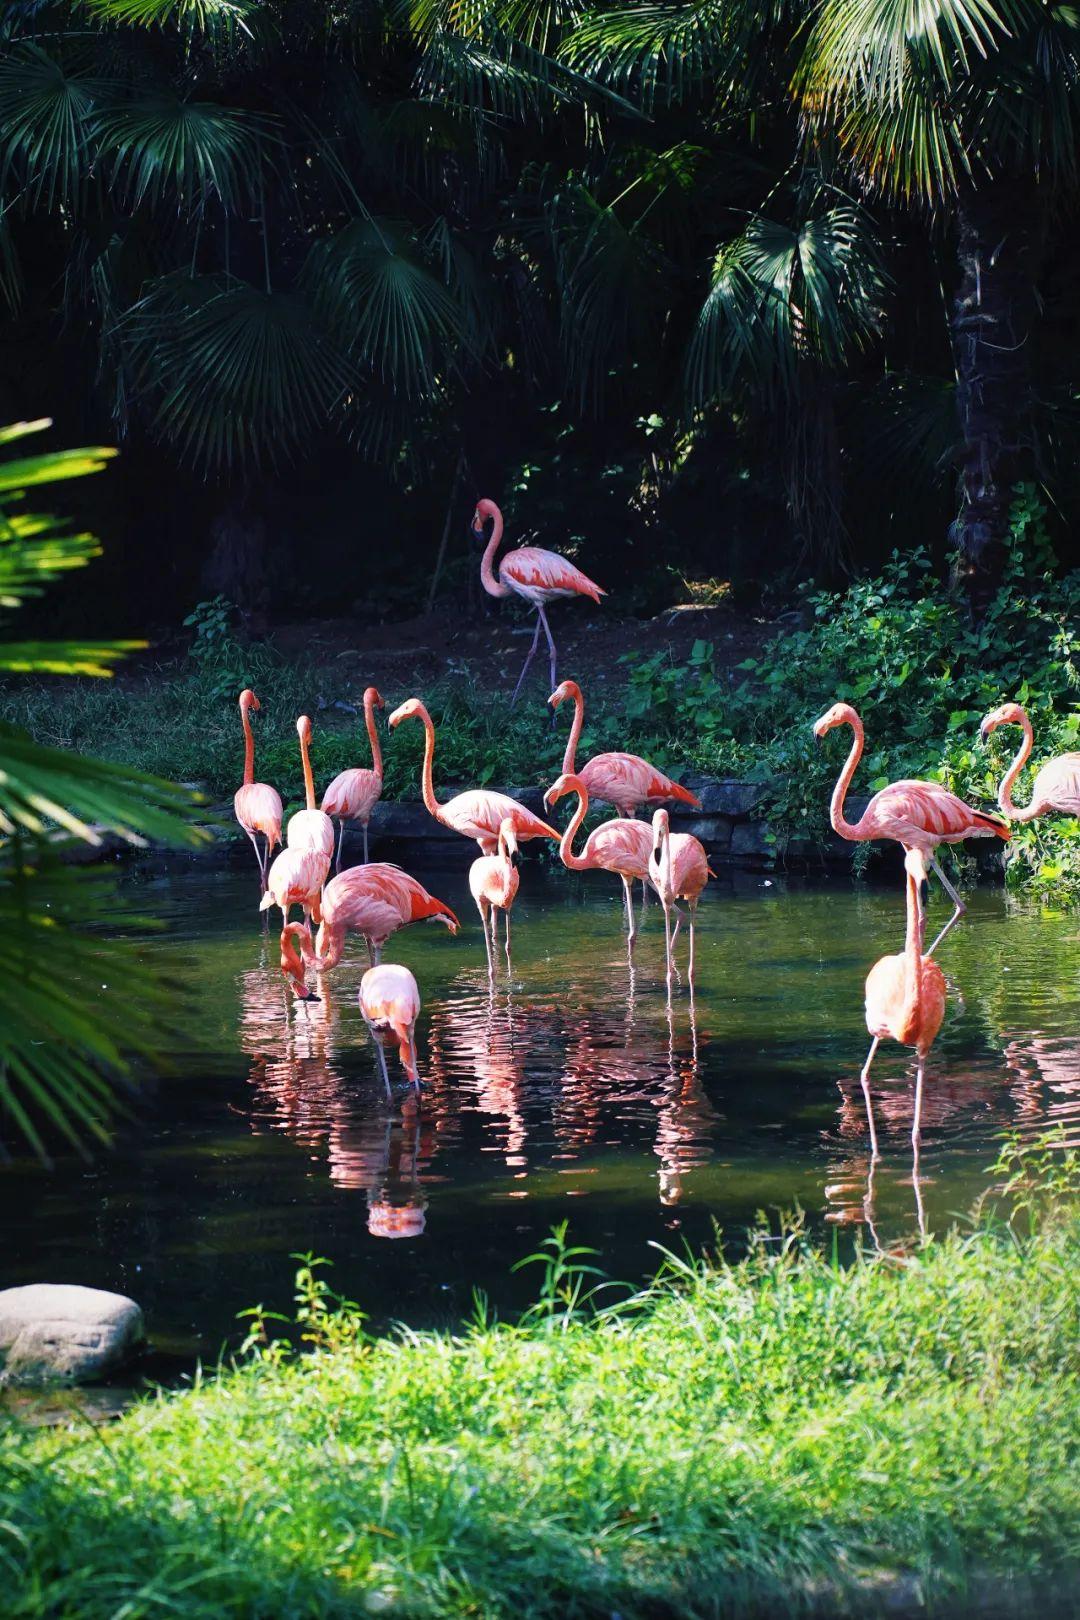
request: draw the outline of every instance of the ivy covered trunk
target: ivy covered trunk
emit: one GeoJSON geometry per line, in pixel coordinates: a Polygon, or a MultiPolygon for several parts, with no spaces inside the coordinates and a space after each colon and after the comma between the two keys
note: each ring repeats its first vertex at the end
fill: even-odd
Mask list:
{"type": "Polygon", "coordinates": [[[958,434],[958,512],[951,531],[957,550],[956,564],[977,613],[985,606],[1000,576],[1013,484],[1030,473],[1034,454],[1030,337],[1035,310],[1031,187],[1000,179],[963,192],[958,205],[958,250],[961,278],[954,305],[951,333],[957,388],[958,434]]]}

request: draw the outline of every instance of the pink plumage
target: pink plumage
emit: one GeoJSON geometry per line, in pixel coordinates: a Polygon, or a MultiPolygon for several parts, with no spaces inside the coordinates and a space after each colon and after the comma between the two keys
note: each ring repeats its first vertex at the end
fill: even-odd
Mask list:
{"type": "Polygon", "coordinates": [[[519,887],[519,875],[514,862],[517,852],[517,841],[512,818],[508,817],[500,824],[496,854],[481,856],[473,862],[469,874],[469,887],[478,908],[484,932],[489,978],[494,978],[494,952],[498,914],[503,914],[505,950],[508,968],[511,964],[510,943],[510,912],[519,887]],[[490,940],[488,931],[490,920],[490,940]]]}
{"type": "Polygon", "coordinates": [[[692,792],[674,781],[646,760],[630,752],[608,752],[596,755],[578,770],[575,763],[577,749],[584,721],[584,698],[578,682],[566,679],[550,695],[548,702],[556,711],[566,699],[573,700],[575,713],[563,760],[562,775],[576,774],[585,785],[591,800],[611,804],[624,816],[634,816],[641,805],[673,799],[700,808],[700,801],[692,792]]]}
{"type": "Polygon", "coordinates": [[[254,741],[249,712],[261,710],[259,701],[252,689],[245,689],[238,699],[244,737],[244,764],[242,784],[234,796],[234,811],[237,821],[251,841],[259,866],[261,884],[265,888],[267,864],[274,848],[281,843],[282,802],[276,791],[268,784],[254,782],[254,741]],[[265,838],[265,849],[260,851],[257,840],[258,833],[265,838]]]}
{"type": "Polygon", "coordinates": [[[334,877],[325,887],[320,904],[322,920],[316,943],[316,959],[320,969],[331,969],[340,961],[347,933],[351,931],[362,934],[376,955],[393,932],[413,922],[428,920],[442,921],[455,934],[458,930],[458,920],[451,909],[433,896],[416,880],[397,866],[389,863],[372,863],[348,869],[334,877]]]}
{"type": "Polygon", "coordinates": [[[1021,746],[999,788],[998,803],[1010,821],[1028,822],[1050,811],[1080,817],[1080,753],[1068,752],[1054,758],[1041,767],[1035,775],[1029,804],[1021,809],[1012,802],[1012,788],[1027,762],[1033,747],[1033,730],[1027,713],[1018,703],[1007,703],[987,716],[982,723],[981,734],[985,739],[1001,724],[1019,724],[1023,732],[1021,746]]]}
{"type": "Polygon", "coordinates": [[[647,824],[630,819],[608,820],[592,831],[579,855],[573,852],[573,842],[584,820],[589,804],[588,789],[582,778],[571,773],[563,773],[551,787],[545,797],[545,803],[553,804],[568,792],[577,792],[579,804],[560,841],[560,856],[564,865],[571,870],[599,869],[614,873],[622,878],[627,926],[628,950],[633,952],[637,931],[632,904],[631,883],[648,877],[650,856],[653,844],[652,830],[647,824]]]}
{"type": "Polygon", "coordinates": [[[369,969],[362,977],[359,989],[359,1003],[362,1015],[375,1042],[388,1095],[390,1087],[382,1049],[385,1044],[397,1044],[401,1064],[410,1080],[419,1090],[419,1079],[415,1046],[415,1025],[420,1009],[420,996],[414,976],[407,968],[399,964],[379,964],[369,969]]]}
{"type": "Polygon", "coordinates": [[[671,834],[668,810],[661,808],[655,812],[652,822],[654,848],[649,861],[649,877],[664,910],[668,992],[670,997],[672,971],[674,964],[673,949],[679,926],[677,919],[674,933],[670,927],[671,914],[676,908],[676,901],[682,899],[689,907],[689,948],[688,979],[692,990],[694,980],[696,911],[700,896],[712,874],[702,844],[691,834],[671,834]]]}
{"type": "Polygon", "coordinates": [[[373,761],[370,768],[348,768],[337,775],[330,783],[323,796],[321,808],[324,813],[338,820],[339,828],[336,868],[340,867],[341,849],[345,820],[356,821],[362,827],[364,844],[364,862],[368,861],[368,827],[373,810],[381,796],[383,783],[382,755],[374,715],[375,708],[384,708],[384,701],[375,687],[368,687],[364,694],[364,716],[373,761]]]}
{"type": "Polygon", "coordinates": [[[280,906],[286,921],[291,905],[300,904],[308,911],[317,906],[320,893],[329,869],[329,856],[318,850],[295,848],[286,848],[276,856],[270,867],[267,879],[267,887],[260,906],[261,911],[274,905],[280,906]]]}

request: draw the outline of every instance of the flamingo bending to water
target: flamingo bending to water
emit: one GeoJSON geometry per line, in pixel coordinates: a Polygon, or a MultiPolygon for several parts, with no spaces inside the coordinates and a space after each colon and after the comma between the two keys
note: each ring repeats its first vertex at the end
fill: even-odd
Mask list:
{"type": "Polygon", "coordinates": [[[286,833],[286,842],[290,849],[315,851],[325,856],[328,870],[330,860],[334,853],[335,839],[333,825],[328,815],[316,807],[314,784],[309,752],[312,724],[309,716],[301,715],[296,722],[300,745],[305,789],[305,807],[290,817],[286,833]]]}
{"type": "MultiPolygon", "coordinates": [[[[873,796],[857,824],[849,823],[844,816],[844,801],[864,748],[864,729],[858,713],[847,703],[837,703],[816,722],[813,729],[818,740],[836,726],[851,725],[854,737],[850,753],[835,786],[830,803],[830,822],[837,835],[852,842],[886,838],[899,842],[906,850],[919,850],[926,858],[954,903],[954,912],[927,952],[931,956],[966,910],[965,904],[944,873],[935,855],[939,843],[959,843],[969,838],[997,836],[1008,842],[1012,834],[1007,823],[997,816],[976,810],[938,783],[907,778],[888,785],[873,796]]],[[[925,926],[921,892],[918,896],[921,940],[925,926]]]]}
{"type": "Polygon", "coordinates": [[[558,835],[553,828],[508,796],[485,789],[466,790],[445,803],[436,800],[433,784],[433,761],[435,745],[435,728],[426,707],[419,699],[410,698],[390,715],[389,725],[392,729],[407,718],[418,718],[425,728],[425,750],[422,771],[421,787],[424,804],[437,822],[478,842],[483,855],[494,855],[497,851],[499,831],[504,820],[511,819],[518,842],[539,837],[546,837],[558,841],[558,835]]]}
{"type": "Polygon", "coordinates": [[[501,560],[498,577],[493,570],[494,559],[503,536],[503,518],[497,505],[489,499],[481,499],[477,504],[472,524],[473,535],[482,540],[485,522],[490,518],[493,526],[481,560],[481,583],[488,594],[499,599],[515,593],[536,608],[538,617],[533,641],[512,696],[511,707],[515,702],[538,644],[541,627],[544,631],[549,649],[550,686],[556,685],[556,649],[545,611],[546,605],[560,598],[583,595],[599,603],[606,592],[559,553],[532,546],[524,546],[508,552],[501,560]]]}
{"type": "Polygon", "coordinates": [[[649,861],[649,877],[664,909],[667,987],[670,996],[673,961],[673,947],[678,928],[678,920],[673,934],[671,927],[671,913],[678,899],[686,900],[689,911],[689,947],[688,980],[692,993],[694,976],[696,912],[698,902],[710,876],[715,876],[709,867],[703,845],[691,834],[671,834],[669,812],[661,807],[654,814],[652,822],[653,846],[649,861]]]}
{"type": "Polygon", "coordinates": [[[244,769],[242,785],[234,795],[234,812],[237,820],[251,841],[259,866],[262,890],[266,887],[267,866],[274,848],[281,843],[282,801],[273,786],[254,781],[254,739],[250,721],[249,710],[259,711],[261,706],[252,689],[245,689],[238,698],[244,737],[244,769]],[[260,832],[266,841],[265,851],[261,853],[256,838],[260,832]]]}
{"type": "Polygon", "coordinates": [[[519,874],[517,869],[518,847],[512,819],[508,817],[500,825],[496,855],[482,855],[473,862],[469,874],[469,887],[480,913],[488,963],[489,980],[493,980],[495,971],[493,953],[496,942],[497,915],[501,911],[504,918],[504,946],[508,970],[511,970],[510,928],[510,912],[519,887],[519,874]],[[490,919],[490,940],[488,931],[490,919]]]}
{"type": "Polygon", "coordinates": [[[689,790],[675,782],[640,756],[627,752],[609,752],[596,755],[578,770],[575,764],[577,748],[584,720],[584,700],[579,684],[572,680],[565,680],[551,694],[547,702],[556,710],[568,699],[574,702],[575,713],[562,764],[562,776],[575,775],[585,784],[590,800],[611,804],[622,817],[634,817],[641,805],[665,799],[674,799],[700,809],[700,800],[689,790]]]}
{"type": "Polygon", "coordinates": [[[366,728],[372,755],[372,768],[352,768],[344,770],[333,779],[324,793],[321,807],[323,812],[339,821],[335,872],[339,872],[345,823],[349,820],[359,823],[363,830],[364,864],[368,862],[368,830],[371,814],[381,795],[383,782],[382,755],[376,727],[374,712],[375,707],[384,708],[384,700],[375,687],[368,687],[364,694],[363,704],[366,728]]]}
{"type": "Polygon", "coordinates": [[[552,805],[567,793],[577,792],[579,803],[560,841],[560,857],[568,870],[604,870],[618,875],[622,879],[626,915],[628,951],[632,953],[637,934],[631,891],[633,880],[646,881],[649,875],[649,862],[653,847],[653,831],[648,823],[620,817],[606,821],[591,832],[580,854],[573,853],[573,842],[586,816],[589,805],[589,790],[583,775],[564,772],[549,789],[544,802],[552,805]]]}
{"type": "Polygon", "coordinates": [[[362,977],[359,989],[360,1009],[374,1043],[387,1096],[392,1096],[384,1046],[396,1044],[403,1069],[418,1094],[420,1089],[415,1042],[415,1023],[420,1010],[420,996],[414,975],[403,965],[386,963],[370,967],[362,977]]]}
{"type": "MultiPolygon", "coordinates": [[[[329,857],[318,850],[287,847],[276,856],[269,869],[266,889],[260,904],[260,910],[268,910],[275,904],[281,909],[283,925],[282,944],[282,968],[299,996],[305,997],[290,966],[286,962],[285,938],[296,933],[296,925],[290,926],[289,913],[293,905],[301,905],[306,920],[311,915],[318,921],[320,914],[320,896],[329,868],[329,857]]],[[[298,937],[310,936],[306,927],[298,931],[298,937]]]]}
{"type": "Polygon", "coordinates": [[[389,863],[373,863],[348,869],[327,882],[320,901],[321,920],[312,961],[319,971],[332,970],[340,961],[348,931],[359,932],[365,939],[374,964],[378,964],[383,945],[393,932],[414,922],[427,920],[442,921],[453,935],[459,931],[459,923],[453,911],[400,868],[389,863]]]}
{"type": "Polygon", "coordinates": [[[1033,728],[1024,707],[1014,703],[1006,703],[986,716],[979,729],[984,740],[999,726],[1004,724],[1019,725],[1023,731],[1021,745],[999,788],[998,803],[1004,814],[1013,822],[1029,822],[1050,811],[1080,817],[1080,752],[1067,752],[1047,762],[1036,772],[1030,803],[1021,809],[1012,802],[1012,788],[1030,756],[1033,746],[1033,728]]]}

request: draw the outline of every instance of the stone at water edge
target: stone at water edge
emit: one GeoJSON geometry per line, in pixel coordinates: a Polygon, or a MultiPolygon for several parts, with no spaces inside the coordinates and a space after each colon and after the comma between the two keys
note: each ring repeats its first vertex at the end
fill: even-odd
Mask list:
{"type": "Polygon", "coordinates": [[[80,1383],[98,1379],[124,1365],[144,1339],[143,1315],[138,1305],[126,1296],[82,1286],[45,1283],[0,1290],[0,1359],[4,1360],[3,1384],[80,1383]]]}

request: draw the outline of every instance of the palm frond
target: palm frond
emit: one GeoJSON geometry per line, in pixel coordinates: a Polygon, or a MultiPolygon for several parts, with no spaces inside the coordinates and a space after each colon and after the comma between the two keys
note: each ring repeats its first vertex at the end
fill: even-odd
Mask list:
{"type": "Polygon", "coordinates": [[[258,193],[263,141],[267,134],[267,125],[241,109],[156,95],[114,108],[97,121],[96,134],[102,158],[111,164],[115,182],[126,192],[131,205],[154,204],[170,193],[186,211],[201,210],[210,197],[216,197],[229,210],[249,205],[258,193]]]}
{"type": "Polygon", "coordinates": [[[732,0],[662,0],[589,14],[561,45],[560,58],[589,78],[607,84],[649,111],[726,87],[737,92],[740,80],[744,85],[755,61],[761,61],[761,48],[778,6],[768,3],[736,5],[732,0]],[[747,49],[752,37],[758,51],[747,49]]]}
{"type": "Polygon", "coordinates": [[[7,191],[16,180],[26,205],[51,209],[61,204],[73,210],[91,165],[92,118],[105,96],[105,86],[85,70],[68,66],[36,44],[28,41],[11,49],[0,60],[0,185],[7,191]]]}
{"type": "Polygon", "coordinates": [[[258,10],[257,0],[84,0],[89,12],[99,21],[147,28],[171,25],[208,34],[249,30],[249,21],[258,10]]]}

